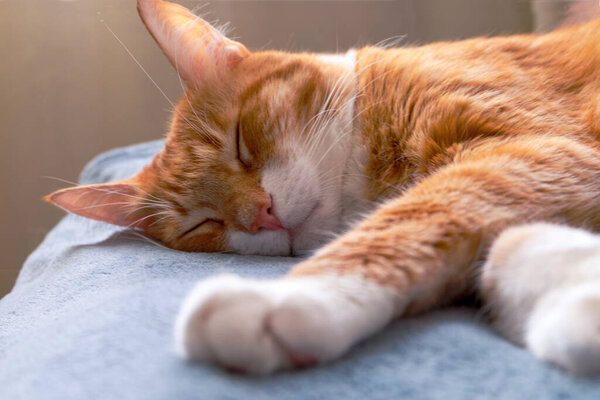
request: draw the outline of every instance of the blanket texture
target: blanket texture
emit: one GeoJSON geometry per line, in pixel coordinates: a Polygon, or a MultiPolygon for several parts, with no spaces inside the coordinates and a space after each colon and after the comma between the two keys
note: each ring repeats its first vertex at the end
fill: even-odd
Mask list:
{"type": "MultiPolygon", "coordinates": [[[[275,277],[284,274],[297,260],[286,258],[187,253],[162,248],[126,230],[69,214],[54,228],[35,252],[31,254],[23,267],[14,290],[0,301],[0,399],[12,400],[27,399],[61,400],[74,399],[358,399],[600,399],[600,382],[575,379],[533,358],[530,354],[500,338],[486,326],[475,310],[456,308],[431,313],[420,317],[396,321],[380,334],[360,345],[339,361],[312,369],[277,374],[270,377],[254,378],[232,375],[210,366],[186,363],[175,355],[173,340],[173,321],[181,302],[196,281],[217,273],[231,272],[250,277],[275,277]]],[[[147,163],[164,143],[159,141],[114,150],[99,156],[86,167],[81,178],[82,183],[104,182],[129,177],[147,163]]]]}

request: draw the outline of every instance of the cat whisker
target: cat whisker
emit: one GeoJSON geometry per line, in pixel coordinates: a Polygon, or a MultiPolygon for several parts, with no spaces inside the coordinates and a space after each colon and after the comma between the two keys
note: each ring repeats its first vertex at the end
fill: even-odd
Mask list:
{"type": "MultiPolygon", "coordinates": [[[[327,127],[333,120],[342,109],[346,106],[348,102],[354,103],[358,97],[359,97],[363,94],[361,93],[343,103],[342,106],[336,110],[336,112],[320,129],[321,135],[323,135],[327,127]]],[[[357,119],[359,115],[379,104],[383,103],[383,100],[370,105],[371,106],[364,109],[359,113],[353,116],[353,118],[342,128],[342,132],[357,119]]],[[[351,128],[347,133],[341,136],[334,142],[317,163],[317,167],[329,152],[341,139],[354,131],[351,128]]],[[[387,75],[387,72],[373,79],[362,87],[363,92],[367,87],[371,85],[378,79],[387,75]]],[[[311,149],[307,153],[312,154],[311,149]]]]}
{"type": "Polygon", "coordinates": [[[133,54],[125,44],[121,40],[111,28],[103,20],[102,22],[106,28],[122,46],[133,60],[138,66],[145,74],[168,102],[175,108],[174,104],[171,100],[150,75],[133,54]]]}
{"type": "Polygon", "coordinates": [[[167,212],[168,211],[163,210],[143,217],[136,220],[125,227],[130,228],[131,228],[148,219],[158,215],[161,215],[167,212]]]}
{"type": "Polygon", "coordinates": [[[382,40],[374,44],[373,47],[378,47],[384,49],[395,47],[407,37],[406,33],[401,35],[396,35],[382,40]]]}
{"type": "MultiPolygon", "coordinates": [[[[330,109],[329,105],[332,104],[331,99],[336,95],[337,91],[341,88],[342,84],[346,79],[351,77],[353,73],[346,72],[337,78],[327,96],[321,108],[321,111],[314,116],[309,120],[305,126],[305,129],[316,117],[317,121],[318,121],[324,113],[327,113],[330,109]]],[[[312,128],[308,136],[310,138],[312,137],[311,133],[314,132],[312,128]]],[[[316,121],[315,126],[320,124],[316,121]]],[[[301,132],[302,134],[304,131],[304,127],[301,132]]]]}
{"type": "Polygon", "coordinates": [[[209,6],[209,3],[205,3],[203,4],[197,5],[190,10],[195,15],[200,18],[207,19],[211,12],[209,11],[201,12],[209,6]]]}
{"type": "Polygon", "coordinates": [[[128,206],[135,206],[135,210],[141,210],[149,208],[157,208],[162,206],[155,204],[148,204],[140,206],[138,205],[142,203],[132,202],[134,201],[130,202],[120,202],[106,203],[96,204],[84,207],[77,208],[77,210],[86,210],[91,209],[108,206],[115,206],[119,205],[128,206]]]}
{"type": "MultiPolygon", "coordinates": [[[[134,198],[142,201],[141,203],[155,204],[155,205],[171,209],[174,208],[170,203],[163,199],[161,199],[149,193],[138,186],[136,190],[139,190],[151,198],[142,197],[120,192],[114,190],[110,190],[91,186],[93,187],[88,187],[91,189],[112,194],[119,194],[124,196],[134,198]]],[[[51,176],[44,176],[42,177],[55,180],[75,186],[79,186],[78,182],[75,182],[60,178],[51,176]]]]}
{"type": "Polygon", "coordinates": [[[55,180],[60,182],[75,186],[79,185],[79,183],[62,178],[53,176],[44,175],[42,178],[55,180]]]}
{"type": "MultiPolygon", "coordinates": [[[[119,192],[119,191],[101,188],[95,187],[89,187],[89,189],[109,194],[117,194],[121,196],[128,197],[139,201],[133,201],[128,204],[143,204],[149,207],[165,208],[166,209],[173,210],[174,208],[172,205],[164,201],[155,201],[139,196],[132,195],[128,193],[119,192]]],[[[110,203],[101,203],[88,207],[80,208],[83,209],[98,207],[106,205],[110,203]]]]}
{"type": "MultiPolygon", "coordinates": [[[[316,163],[316,169],[318,167],[332,149],[344,138],[350,134],[351,134],[355,131],[352,129],[350,129],[342,135],[336,138],[336,139],[316,163]]],[[[348,125],[352,124],[359,116],[371,108],[372,106],[362,110],[362,111],[358,113],[343,127],[342,132],[346,129],[348,125]]],[[[373,106],[384,101],[382,101],[374,103],[373,106]]]]}
{"type": "Polygon", "coordinates": [[[152,226],[170,217],[171,217],[170,213],[169,215],[166,215],[154,221],[149,225],[152,226]]]}
{"type": "Polygon", "coordinates": [[[344,173],[339,175],[338,175],[322,181],[322,189],[323,187],[327,188],[330,183],[330,180],[335,180],[346,177],[351,177],[355,176],[368,178],[369,181],[377,182],[382,184],[393,190],[395,194],[399,195],[404,193],[406,189],[400,187],[392,183],[379,179],[374,178],[366,174],[362,173],[344,173]]]}
{"type": "Polygon", "coordinates": [[[307,153],[310,157],[321,147],[323,140],[327,137],[326,133],[329,126],[334,122],[336,118],[342,111],[346,105],[353,102],[352,99],[347,100],[344,104],[338,108],[330,108],[326,110],[323,114],[323,118],[316,122],[309,136],[311,139],[310,145],[308,146],[307,153]]]}
{"type": "MultiPolygon", "coordinates": [[[[366,83],[356,95],[346,101],[336,108],[328,108],[324,111],[333,111],[330,117],[326,119],[319,119],[310,131],[308,136],[311,140],[307,153],[311,156],[320,146],[322,139],[325,135],[326,128],[330,125],[344,108],[350,103],[354,104],[364,93],[364,91],[378,79],[388,74],[386,73],[371,80],[370,82],[366,83]],[[316,131],[316,135],[312,133],[316,131]]],[[[352,72],[347,72],[337,79],[332,90],[324,104],[325,107],[329,104],[337,104],[342,95],[342,91],[337,89],[340,89],[344,79],[354,76],[352,72]]],[[[356,74],[360,74],[365,69],[382,61],[381,60],[377,60],[368,64],[359,70],[356,74]]],[[[356,119],[355,115],[352,122],[356,119]]]]}
{"type": "MultiPolygon", "coordinates": [[[[197,113],[195,108],[192,104],[189,97],[188,91],[183,83],[182,77],[178,73],[178,79],[185,98],[191,110],[196,117],[196,121],[202,125],[202,128],[206,128],[206,124],[204,124],[202,120],[197,113]]],[[[200,130],[197,125],[193,125],[195,126],[195,132],[211,142],[212,144],[217,145],[216,141],[214,136],[200,130]]],[[[175,47],[175,66],[176,70],[179,70],[178,61],[179,59],[178,54],[180,46],[175,47]]],[[[200,17],[197,15],[196,19],[185,23],[182,25],[182,29],[184,29],[186,25],[191,23],[195,24],[199,23],[200,17]]]]}
{"type": "Polygon", "coordinates": [[[143,239],[143,241],[144,241],[153,245],[169,251],[172,250],[167,247],[161,244],[157,241],[153,239],[134,230],[127,231],[143,239]]]}
{"type": "Polygon", "coordinates": [[[184,120],[188,123],[188,124],[194,131],[198,132],[198,129],[183,115],[178,111],[175,105],[172,100],[168,97],[164,91],[156,82],[141,64],[126,45],[122,41],[110,27],[103,21],[101,21],[105,28],[109,31],[125,50],[128,54],[154,85],[159,91],[162,95],[173,108],[176,113],[184,120]]]}
{"type": "Polygon", "coordinates": [[[346,72],[337,79],[323,104],[322,109],[316,116],[317,118],[314,124],[311,128],[307,136],[310,141],[307,152],[308,154],[312,154],[315,148],[318,148],[325,134],[324,133],[325,129],[335,118],[339,114],[339,110],[344,107],[331,107],[332,104],[337,104],[343,93],[343,88],[348,79],[352,78],[353,74],[350,72],[346,72]],[[332,116],[328,116],[331,112],[332,116]]]}

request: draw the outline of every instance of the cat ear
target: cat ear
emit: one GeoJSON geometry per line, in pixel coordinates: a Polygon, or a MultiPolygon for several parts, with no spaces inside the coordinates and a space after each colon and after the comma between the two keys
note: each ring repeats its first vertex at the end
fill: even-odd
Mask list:
{"type": "Polygon", "coordinates": [[[122,181],[115,183],[101,184],[78,186],[59,190],[44,197],[45,200],[60,207],[69,212],[89,218],[102,221],[121,226],[145,229],[152,223],[152,215],[157,211],[149,207],[139,207],[140,200],[144,201],[136,184],[130,181],[122,181]]]}
{"type": "Polygon", "coordinates": [[[138,0],[138,11],[144,23],[149,31],[180,75],[189,84],[198,84],[227,72],[251,53],[241,44],[229,39],[205,21],[184,7],[179,5],[159,0],[138,0]]]}

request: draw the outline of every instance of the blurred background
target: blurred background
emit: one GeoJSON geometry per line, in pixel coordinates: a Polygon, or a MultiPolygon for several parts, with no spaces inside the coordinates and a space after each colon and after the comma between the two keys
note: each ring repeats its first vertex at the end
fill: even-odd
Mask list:
{"type": "MultiPolygon", "coordinates": [[[[134,0],[0,0],[0,298],[10,290],[24,260],[64,214],[41,200],[46,193],[69,185],[50,177],[74,181],[87,161],[100,152],[116,147],[159,138],[165,133],[171,106],[127,52],[125,45],[170,99],[175,102],[181,94],[180,84],[173,70],[139,20],[134,0]]],[[[232,35],[252,49],[274,49],[320,51],[331,52],[403,36],[401,44],[421,44],[437,40],[549,30],[561,24],[588,19],[597,11],[597,1],[533,0],[452,0],[342,1],[216,1],[207,5],[202,2],[182,0],[178,2],[190,8],[198,7],[208,21],[231,22],[232,35]]]]}

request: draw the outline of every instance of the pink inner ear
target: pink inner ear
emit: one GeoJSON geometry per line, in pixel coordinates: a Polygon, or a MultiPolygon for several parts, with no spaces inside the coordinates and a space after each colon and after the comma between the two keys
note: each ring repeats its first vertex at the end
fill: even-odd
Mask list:
{"type": "Polygon", "coordinates": [[[219,73],[224,69],[230,69],[242,59],[249,55],[249,51],[241,44],[227,38],[205,21],[180,5],[158,0],[138,0],[138,9],[142,20],[165,54],[176,68],[181,77],[189,83],[198,84],[207,79],[214,78],[214,73],[219,73]]]}
{"type": "Polygon", "coordinates": [[[116,225],[146,229],[152,221],[150,216],[155,210],[139,207],[138,202],[142,200],[135,185],[131,183],[117,183],[115,184],[103,184],[82,186],[60,190],[45,197],[46,200],[72,213],[89,218],[106,222],[116,225]]]}

